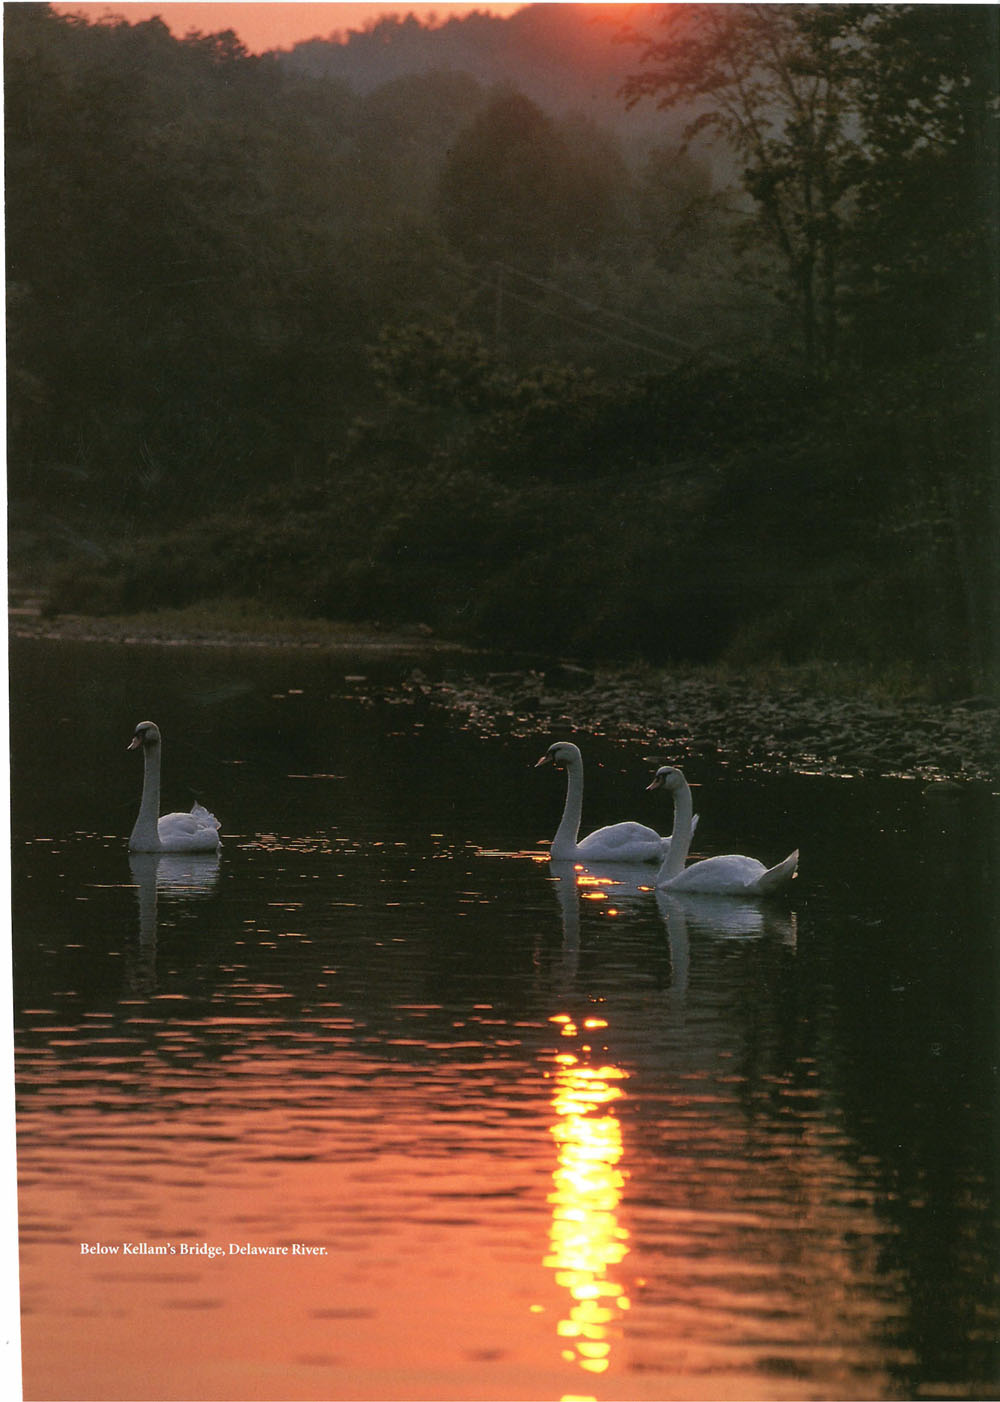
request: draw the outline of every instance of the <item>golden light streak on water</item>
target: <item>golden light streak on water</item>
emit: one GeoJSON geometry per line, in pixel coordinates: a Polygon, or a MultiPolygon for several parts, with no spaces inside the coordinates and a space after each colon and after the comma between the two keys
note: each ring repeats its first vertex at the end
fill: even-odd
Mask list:
{"type": "MultiPolygon", "coordinates": [[[[551,1103],[557,1117],[550,1130],[559,1150],[553,1180],[550,1249],[543,1263],[554,1272],[556,1282],[569,1293],[569,1312],[557,1323],[557,1337],[563,1342],[562,1356],[588,1373],[601,1374],[608,1370],[621,1316],[631,1305],[623,1286],[609,1276],[609,1271],[620,1264],[628,1253],[628,1231],[619,1224],[617,1214],[625,1179],[620,1165],[624,1151],[621,1124],[609,1107],[624,1095],[621,1085],[628,1073],[612,1065],[593,1066],[568,1051],[556,1056],[555,1087],[551,1103]]],[[[551,1020],[561,1024],[564,1037],[577,1031],[571,1019],[562,1015],[551,1020]]],[[[600,1019],[587,1019],[585,1026],[605,1026],[600,1019]]]]}

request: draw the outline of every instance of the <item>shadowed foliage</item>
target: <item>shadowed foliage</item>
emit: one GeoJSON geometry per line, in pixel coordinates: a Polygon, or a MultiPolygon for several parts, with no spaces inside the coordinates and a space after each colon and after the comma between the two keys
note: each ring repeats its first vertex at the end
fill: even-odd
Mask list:
{"type": "MultiPolygon", "coordinates": [[[[86,23],[31,3],[5,9],[9,481],[13,577],[46,590],[50,609],[123,611],[241,595],[312,616],[421,622],[454,636],[604,657],[919,660],[943,690],[991,684],[996,666],[996,10],[985,6],[638,6],[644,41],[615,49],[633,68],[614,132],[541,97],[532,81],[582,14],[517,16],[505,33],[531,93],[449,64],[352,82],[344,62],[371,49],[356,39],[336,50],[336,77],[299,55],[250,57],[232,34],[172,37],[161,21],[86,23]],[[652,129],[657,102],[674,114],[652,129]]],[[[411,19],[388,26],[394,46],[443,55],[484,23],[475,16],[434,29],[411,19]]]]}

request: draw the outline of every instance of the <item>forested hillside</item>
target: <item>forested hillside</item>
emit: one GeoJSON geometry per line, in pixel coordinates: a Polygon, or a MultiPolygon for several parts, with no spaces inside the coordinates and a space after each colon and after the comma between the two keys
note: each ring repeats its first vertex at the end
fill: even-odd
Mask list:
{"type": "Polygon", "coordinates": [[[655,27],[658,7],[644,3],[624,7],[566,3],[530,4],[507,18],[480,11],[450,17],[443,11],[440,24],[423,24],[411,14],[388,14],[368,26],[298,43],[281,56],[292,70],[305,74],[342,80],[365,94],[396,79],[429,72],[462,72],[486,87],[502,84],[513,86],[554,115],[577,114],[612,128],[627,147],[637,147],[679,132],[683,120],[670,121],[652,107],[629,112],[621,100],[621,89],[635,66],[636,48],[623,40],[628,29],[655,27]]]}
{"type": "Polygon", "coordinates": [[[380,82],[363,36],[330,53],[249,55],[232,34],[172,37],[161,21],[89,24],[25,3],[5,7],[8,444],[12,574],[45,586],[52,609],[126,611],[237,597],[308,616],[422,623],[453,637],[598,657],[912,662],[944,692],[997,681],[997,12],[991,5],[637,6],[631,43],[581,27],[578,71],[598,72],[597,33],[625,66],[614,124],[566,100],[565,61],[554,62],[550,11],[584,27],[588,6],[539,6],[487,25],[497,52],[521,54],[522,84],[458,61],[480,43],[487,17],[449,22],[447,45],[410,20],[391,22],[381,45],[421,56],[380,82]],[[552,102],[537,86],[551,64],[552,102]]]}

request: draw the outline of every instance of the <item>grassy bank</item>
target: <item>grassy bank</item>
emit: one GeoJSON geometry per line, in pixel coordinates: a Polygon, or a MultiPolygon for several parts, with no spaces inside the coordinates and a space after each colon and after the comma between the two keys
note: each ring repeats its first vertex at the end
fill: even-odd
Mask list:
{"type": "Polygon", "coordinates": [[[275,610],[257,600],[219,599],[184,607],[142,611],[132,614],[78,614],[53,612],[37,597],[23,591],[13,591],[8,624],[13,635],[113,642],[141,642],[201,643],[322,648],[374,647],[424,651],[464,651],[460,644],[433,636],[422,626],[386,627],[376,621],[347,622],[299,617],[275,610]]]}
{"type": "MultiPolygon", "coordinates": [[[[338,621],[297,616],[254,599],[224,598],[186,606],[126,614],[91,615],[53,612],[44,608],[36,595],[17,587],[12,591],[10,628],[14,634],[112,641],[207,641],[233,645],[249,643],[272,646],[336,647],[370,645],[472,655],[481,650],[436,635],[424,625],[393,626],[374,621],[338,621]]],[[[908,663],[844,663],[820,659],[791,664],[776,658],[759,658],[742,666],[729,660],[703,664],[681,662],[665,667],[627,658],[588,665],[573,657],[541,653],[521,655],[520,662],[541,672],[570,663],[582,678],[628,676],[640,687],[654,688],[666,678],[681,684],[700,683],[767,695],[787,691],[827,698],[865,698],[886,704],[936,700],[931,678],[908,663]]]]}

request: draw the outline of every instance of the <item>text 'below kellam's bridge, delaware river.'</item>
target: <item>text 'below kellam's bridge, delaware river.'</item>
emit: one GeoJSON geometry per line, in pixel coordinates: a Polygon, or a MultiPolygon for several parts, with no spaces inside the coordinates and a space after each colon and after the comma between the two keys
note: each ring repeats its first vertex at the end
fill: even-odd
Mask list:
{"type": "Polygon", "coordinates": [[[80,1243],[80,1255],[121,1256],[197,1256],[212,1259],[224,1256],[259,1257],[264,1256],[324,1256],[328,1254],[327,1246],[296,1242],[278,1245],[257,1245],[250,1243],[229,1243],[225,1246],[199,1242],[195,1243],[173,1242],[152,1244],[145,1242],[129,1242],[108,1244],[99,1243],[80,1243]]]}

